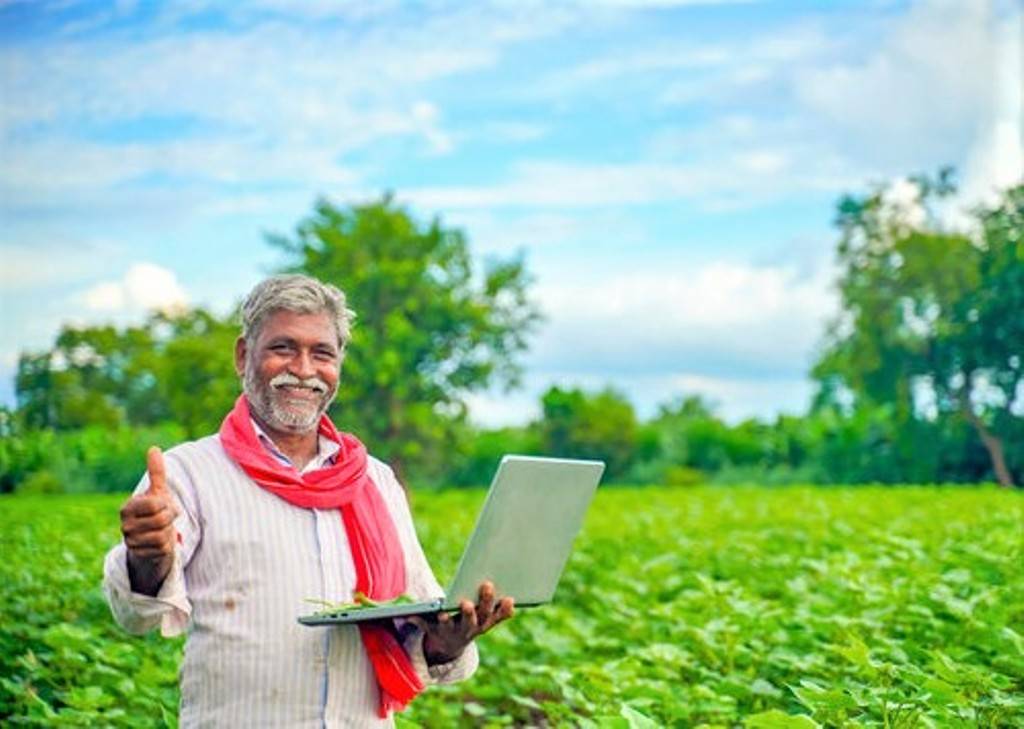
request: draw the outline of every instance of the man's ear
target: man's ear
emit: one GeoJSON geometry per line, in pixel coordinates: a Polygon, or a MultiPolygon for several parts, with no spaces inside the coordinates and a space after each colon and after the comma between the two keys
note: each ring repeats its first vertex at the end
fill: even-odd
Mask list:
{"type": "Polygon", "coordinates": [[[239,377],[243,377],[245,370],[245,364],[247,352],[247,344],[245,338],[241,336],[236,339],[234,355],[236,372],[239,377]]]}

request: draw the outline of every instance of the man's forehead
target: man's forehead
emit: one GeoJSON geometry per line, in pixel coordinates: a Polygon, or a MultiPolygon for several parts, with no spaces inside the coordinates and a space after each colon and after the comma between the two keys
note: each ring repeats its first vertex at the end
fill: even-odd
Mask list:
{"type": "Polygon", "coordinates": [[[282,309],[270,313],[265,320],[261,328],[262,338],[279,338],[316,339],[337,345],[337,333],[331,316],[326,312],[296,312],[282,309]]]}

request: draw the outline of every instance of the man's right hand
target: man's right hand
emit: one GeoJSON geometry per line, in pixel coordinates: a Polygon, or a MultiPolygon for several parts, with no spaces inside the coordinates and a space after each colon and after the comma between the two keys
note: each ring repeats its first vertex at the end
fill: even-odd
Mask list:
{"type": "Polygon", "coordinates": [[[128,571],[132,591],[152,596],[157,594],[173,563],[177,534],[173,523],[180,511],[167,485],[166,470],[162,453],[159,448],[154,446],[147,453],[147,470],[150,482],[147,490],[130,498],[120,510],[121,529],[128,552],[128,571]]]}

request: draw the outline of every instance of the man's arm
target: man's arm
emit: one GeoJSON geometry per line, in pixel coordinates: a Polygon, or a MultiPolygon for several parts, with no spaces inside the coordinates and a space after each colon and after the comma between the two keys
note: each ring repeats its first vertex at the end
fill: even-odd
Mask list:
{"type": "Polygon", "coordinates": [[[184,631],[192,610],[185,588],[183,570],[198,542],[199,528],[191,489],[181,488],[183,473],[177,479],[168,477],[163,457],[158,448],[152,448],[147,455],[147,474],[121,510],[122,541],[108,553],[105,561],[103,586],[113,614],[118,623],[129,632],[140,634],[160,625],[164,635],[175,635],[184,631]]]}

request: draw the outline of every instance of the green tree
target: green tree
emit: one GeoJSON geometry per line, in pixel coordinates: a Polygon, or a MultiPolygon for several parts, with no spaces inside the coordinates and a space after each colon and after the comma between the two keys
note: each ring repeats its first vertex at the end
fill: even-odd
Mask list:
{"type": "Polygon", "coordinates": [[[539,426],[541,444],[544,452],[553,456],[605,460],[607,469],[607,477],[612,479],[621,478],[628,470],[634,459],[639,433],[638,423],[633,407],[624,395],[611,388],[592,394],[577,388],[567,389],[552,387],[542,395],[542,419],[539,426]]]}
{"type": "Polygon", "coordinates": [[[240,332],[235,316],[219,317],[203,309],[198,308],[171,316],[158,314],[150,322],[150,326],[162,335],[161,345],[154,355],[153,368],[158,396],[175,424],[183,428],[188,437],[195,438],[217,430],[242,388],[234,368],[234,343],[240,332]]]}
{"type": "Polygon", "coordinates": [[[172,313],[153,313],[144,324],[120,329],[112,326],[64,327],[49,351],[21,355],[16,380],[19,420],[29,429],[75,430],[93,425],[114,429],[123,426],[148,426],[171,419],[193,438],[217,428],[240,389],[233,365],[233,342],[239,331],[233,317],[220,318],[202,308],[172,313]]]}
{"type": "Polygon", "coordinates": [[[1013,470],[1022,464],[1007,462],[1005,437],[1019,430],[1021,367],[1021,344],[1024,340],[1024,265],[1021,187],[1008,191],[996,207],[976,212],[980,230],[975,234],[946,229],[936,213],[937,202],[955,190],[948,170],[933,179],[918,177],[912,183],[918,199],[897,201],[891,188],[880,187],[865,195],[842,198],[837,221],[841,234],[838,250],[842,312],[829,331],[824,352],[813,372],[820,384],[818,403],[848,410],[885,405],[899,434],[892,442],[897,461],[908,463],[923,458],[921,447],[934,449],[942,445],[906,436],[907,429],[924,420],[939,421],[954,415],[970,423],[988,455],[992,472],[1002,485],[1013,485],[1013,470]]]}
{"type": "Polygon", "coordinates": [[[86,327],[65,326],[58,335],[54,347],[43,353],[25,353],[20,356],[16,378],[16,393],[19,414],[26,426],[33,428],[76,429],[92,424],[114,427],[127,422],[154,422],[167,414],[155,395],[155,377],[150,356],[155,343],[149,327],[130,327],[120,330],[110,325],[86,327]]]}
{"type": "Polygon", "coordinates": [[[528,294],[529,278],[522,259],[489,262],[481,273],[475,271],[465,235],[460,230],[444,227],[437,218],[423,225],[388,195],[370,204],[338,207],[324,200],[317,203],[313,213],[299,224],[293,237],[272,236],[269,241],[287,254],[286,271],[306,273],[341,287],[358,317],[343,368],[339,395],[333,411],[342,427],[356,432],[399,471],[414,466],[422,473],[440,473],[458,446],[466,411],[465,396],[496,384],[510,388],[518,383],[521,371],[517,356],[527,348],[527,339],[540,317],[528,294]]]}

